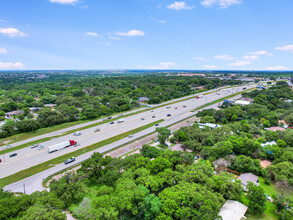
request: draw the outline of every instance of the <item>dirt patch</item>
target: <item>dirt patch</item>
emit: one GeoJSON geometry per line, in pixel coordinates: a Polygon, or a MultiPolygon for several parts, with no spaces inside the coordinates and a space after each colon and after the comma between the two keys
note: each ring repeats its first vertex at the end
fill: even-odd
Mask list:
{"type": "Polygon", "coordinates": [[[57,175],[53,177],[48,181],[46,185],[49,186],[51,181],[54,179],[54,180],[58,181],[60,179],[66,174],[73,171],[74,172],[75,172],[82,167],[81,166],[80,164],[79,166],[75,167],[72,169],[68,170],[65,172],[57,175]]]}
{"type": "Polygon", "coordinates": [[[263,160],[261,161],[261,165],[263,168],[267,168],[270,164],[271,165],[272,162],[268,160],[263,160]]]}

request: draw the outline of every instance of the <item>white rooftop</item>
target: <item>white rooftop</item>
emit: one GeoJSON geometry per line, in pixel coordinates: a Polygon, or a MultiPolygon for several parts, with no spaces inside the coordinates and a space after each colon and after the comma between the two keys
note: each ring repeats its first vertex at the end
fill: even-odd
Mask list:
{"type": "Polygon", "coordinates": [[[222,207],[219,214],[221,216],[223,220],[241,220],[241,218],[243,218],[248,208],[248,207],[237,201],[229,200],[227,200],[225,204],[222,207]]]}

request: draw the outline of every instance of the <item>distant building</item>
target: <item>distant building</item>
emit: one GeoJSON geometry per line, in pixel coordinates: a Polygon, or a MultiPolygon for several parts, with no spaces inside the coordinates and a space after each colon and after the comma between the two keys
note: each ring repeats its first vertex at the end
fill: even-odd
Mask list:
{"type": "Polygon", "coordinates": [[[148,102],[149,101],[149,97],[139,97],[138,100],[138,102],[148,102]]]}
{"type": "Polygon", "coordinates": [[[271,127],[266,130],[270,131],[274,131],[275,132],[281,130],[279,131],[287,130],[285,128],[281,127],[271,127]]]}
{"type": "Polygon", "coordinates": [[[50,110],[54,110],[56,106],[56,104],[45,104],[44,107],[48,107],[52,109],[50,110]]]}
{"type": "Polygon", "coordinates": [[[222,220],[239,220],[243,219],[248,208],[248,207],[237,201],[229,200],[227,200],[225,204],[222,207],[219,214],[222,218],[222,220]]]}
{"type": "Polygon", "coordinates": [[[14,111],[5,113],[5,116],[9,118],[10,118],[20,115],[20,114],[24,114],[24,111],[22,110],[18,110],[14,111]]]}
{"type": "Polygon", "coordinates": [[[272,142],[267,142],[260,145],[263,147],[269,146],[276,145],[276,142],[274,141],[270,141],[272,142]]]}
{"type": "Polygon", "coordinates": [[[211,129],[217,128],[221,127],[221,125],[209,123],[199,123],[199,128],[204,129],[202,128],[209,127],[211,129]]]}
{"type": "Polygon", "coordinates": [[[279,120],[278,122],[281,127],[286,128],[288,128],[289,127],[289,123],[288,125],[284,120],[279,120]],[[281,126],[281,125],[282,125],[283,126],[281,126]]]}
{"type": "Polygon", "coordinates": [[[249,105],[253,103],[254,99],[248,98],[240,98],[242,99],[237,99],[239,100],[235,101],[235,104],[238,104],[243,106],[244,105],[249,105]]]}
{"type": "Polygon", "coordinates": [[[258,180],[259,180],[258,176],[255,175],[251,173],[245,173],[241,174],[238,178],[241,182],[242,185],[245,190],[246,190],[246,186],[248,185],[248,182],[251,182],[256,185],[259,186],[258,180]]]}

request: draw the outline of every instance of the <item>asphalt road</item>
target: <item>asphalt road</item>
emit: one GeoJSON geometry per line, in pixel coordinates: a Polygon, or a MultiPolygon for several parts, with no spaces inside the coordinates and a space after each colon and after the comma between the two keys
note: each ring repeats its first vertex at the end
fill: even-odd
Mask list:
{"type": "MultiPolygon", "coordinates": [[[[81,131],[82,135],[75,138],[72,134],[61,137],[42,143],[45,147],[45,150],[30,149],[30,147],[15,151],[18,155],[9,159],[7,154],[5,158],[5,163],[0,164],[0,178],[7,176],[40,163],[87,146],[112,137],[122,133],[147,124],[160,119],[165,119],[165,121],[159,124],[162,126],[167,126],[196,114],[195,112],[190,112],[191,110],[218,99],[234,93],[240,92],[244,86],[238,88],[234,88],[222,89],[221,92],[216,92],[202,97],[198,99],[191,99],[170,105],[171,108],[163,107],[141,113],[128,117],[126,117],[124,122],[119,124],[115,121],[114,125],[106,124],[98,126],[101,130],[100,132],[94,132],[95,128],[91,128],[81,131]],[[77,147],[71,147],[49,154],[47,147],[70,139],[76,140],[81,145],[77,147]],[[167,117],[167,114],[171,114],[171,117],[167,117]],[[151,117],[155,115],[155,119],[151,117]],[[146,120],[141,120],[142,117],[146,120]]],[[[40,188],[40,184],[39,181],[54,173],[67,167],[63,162],[41,173],[37,174],[22,181],[10,185],[4,188],[9,189],[15,192],[23,191],[23,181],[27,186],[27,193],[33,192],[35,188],[40,188]],[[33,186],[37,182],[38,187],[33,186]]],[[[140,137],[144,136],[154,131],[156,127],[155,126],[135,134],[133,138],[125,138],[91,152],[86,153],[78,157],[77,158],[76,162],[69,164],[72,165],[81,161],[89,158],[93,152],[98,152],[102,153],[140,137]]],[[[255,85],[251,85],[249,86],[245,86],[248,89],[256,86],[255,85]]],[[[216,108],[217,104],[212,107],[216,108]]]]}
{"type": "MultiPolygon", "coordinates": [[[[89,158],[94,152],[98,152],[103,153],[111,149],[121,145],[126,144],[134,139],[125,138],[118,141],[100,148],[96,150],[86,153],[77,157],[75,162],[67,165],[63,164],[65,163],[58,164],[51,168],[20,181],[14,183],[4,187],[4,190],[9,190],[13,192],[21,192],[25,193],[30,194],[36,191],[41,191],[47,189],[42,186],[42,181],[49,176],[61,170],[65,169],[89,158]]],[[[139,138],[144,136],[154,131],[154,128],[150,128],[135,134],[134,138],[139,138]]],[[[190,112],[187,114],[183,114],[179,116],[181,121],[182,120],[196,114],[198,112],[190,112]]],[[[170,120],[164,122],[159,125],[162,126],[166,126],[170,125],[174,123],[179,120],[170,120]]],[[[207,107],[205,109],[213,108],[217,109],[218,103],[207,107]]],[[[235,100],[241,97],[240,95],[229,100],[235,100]]]]}
{"type": "MultiPolygon", "coordinates": [[[[126,117],[124,122],[120,123],[116,121],[112,124],[107,123],[99,126],[101,132],[94,132],[95,127],[80,131],[83,134],[79,136],[74,136],[71,134],[67,135],[48,141],[41,143],[46,149],[39,150],[36,148],[32,149],[29,147],[12,152],[5,155],[5,162],[0,164],[0,178],[5,177],[38,164],[62,155],[93,144],[120,134],[151,123],[160,119],[167,121],[160,124],[165,127],[170,121],[173,123],[180,120],[185,116],[190,116],[190,111],[193,109],[235,92],[240,91],[235,88],[231,88],[226,90],[226,92],[221,92],[220,95],[215,95],[214,93],[206,95],[201,98],[197,99],[196,98],[187,100],[182,102],[170,105],[171,108],[163,107],[126,117]],[[80,145],[77,147],[71,147],[55,152],[48,154],[48,147],[71,139],[77,141],[80,145]],[[17,156],[9,158],[12,153],[17,153],[17,156]],[[167,118],[167,114],[171,114],[171,116],[167,118]]],[[[150,129],[155,131],[155,126],[150,129]]]]}

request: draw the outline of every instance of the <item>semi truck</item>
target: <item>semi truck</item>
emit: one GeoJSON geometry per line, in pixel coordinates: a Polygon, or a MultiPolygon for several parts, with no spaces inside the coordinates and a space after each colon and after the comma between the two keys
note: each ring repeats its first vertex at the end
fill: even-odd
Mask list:
{"type": "Polygon", "coordinates": [[[50,153],[63,149],[67,147],[73,146],[77,144],[77,142],[73,140],[69,140],[69,141],[62,142],[48,147],[48,153],[50,153]]]}
{"type": "Polygon", "coordinates": [[[122,119],[118,119],[118,123],[120,123],[124,122],[124,118],[120,118],[122,119]]]}

